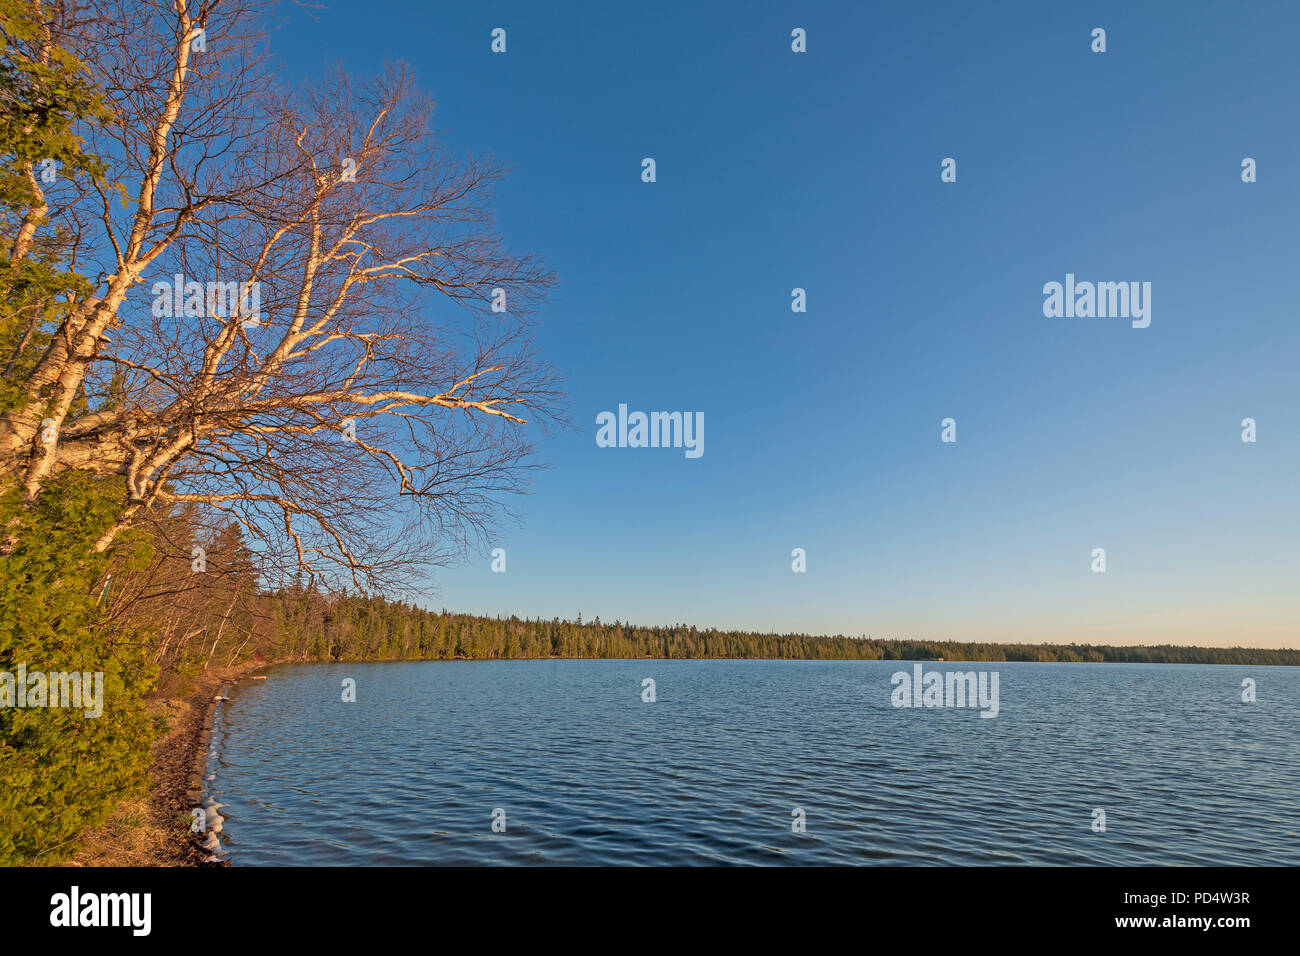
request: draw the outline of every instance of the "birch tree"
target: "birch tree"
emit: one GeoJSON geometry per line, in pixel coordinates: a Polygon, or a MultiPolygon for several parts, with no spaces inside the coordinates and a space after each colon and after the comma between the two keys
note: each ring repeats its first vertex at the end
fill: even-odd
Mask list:
{"type": "Polygon", "coordinates": [[[490,161],[452,153],[433,132],[433,105],[401,64],[360,83],[338,70],[307,86],[286,89],[277,84],[265,43],[271,7],[232,0],[99,0],[77,6],[33,0],[47,30],[26,51],[39,59],[43,43],[75,51],[112,114],[108,122],[82,122],[79,131],[104,168],[64,167],[50,184],[22,157],[6,157],[34,192],[6,238],[11,265],[24,260],[39,235],[61,235],[70,265],[92,278],[92,289],[69,295],[57,320],[6,355],[13,398],[0,413],[0,479],[20,482],[30,501],[59,473],[80,469],[122,483],[120,517],[95,546],[108,549],[124,530],[179,507],[200,507],[215,524],[238,524],[270,570],[370,588],[402,581],[414,567],[442,561],[478,542],[534,467],[531,433],[557,418],[557,375],[535,354],[529,316],[554,279],[538,258],[511,250],[493,222],[492,192],[503,171],[490,161]]]}

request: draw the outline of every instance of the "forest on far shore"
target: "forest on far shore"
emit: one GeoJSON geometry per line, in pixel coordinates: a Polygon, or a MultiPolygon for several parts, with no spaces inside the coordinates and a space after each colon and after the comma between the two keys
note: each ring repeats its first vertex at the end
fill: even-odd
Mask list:
{"type": "Polygon", "coordinates": [[[868,637],[818,636],[709,629],[686,625],[640,626],[619,621],[542,619],[487,617],[443,611],[437,612],[377,597],[332,597],[296,590],[264,595],[281,637],[266,650],[278,659],[319,660],[595,658],[637,658],[696,659],[701,658],[990,661],[1300,665],[1300,649],[1211,648],[1168,645],[1145,646],[973,643],[948,641],[887,640],[868,637]]]}

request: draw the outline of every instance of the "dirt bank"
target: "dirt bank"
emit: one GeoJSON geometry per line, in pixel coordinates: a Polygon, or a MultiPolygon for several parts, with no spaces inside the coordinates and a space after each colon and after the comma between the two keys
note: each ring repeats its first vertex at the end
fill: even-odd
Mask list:
{"type": "Polygon", "coordinates": [[[211,668],[196,681],[193,692],[183,698],[162,698],[149,701],[150,712],[164,720],[166,729],[153,744],[148,793],[122,801],[102,827],[83,833],[81,849],[64,865],[73,866],[184,866],[215,865],[190,829],[192,809],[201,805],[202,775],[211,734],[213,702],[221,687],[265,668],[265,664],[248,663],[228,668],[211,668]]]}

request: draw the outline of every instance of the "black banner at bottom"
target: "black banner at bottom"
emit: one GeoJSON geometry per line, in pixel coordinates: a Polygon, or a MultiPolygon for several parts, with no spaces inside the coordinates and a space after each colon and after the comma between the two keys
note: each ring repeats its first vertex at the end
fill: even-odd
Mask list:
{"type": "Polygon", "coordinates": [[[1128,937],[1139,943],[1202,941],[1220,947],[1284,932],[1289,916],[1281,912],[1294,874],[1284,869],[850,868],[746,869],[716,868],[277,868],[224,868],[191,869],[0,869],[15,939],[48,938],[81,945],[99,939],[130,947],[177,943],[225,949],[250,945],[400,941],[430,933],[446,941],[448,932],[498,944],[514,936],[537,943],[576,939],[650,945],[752,937],[765,942],[845,931],[853,938],[947,947],[1022,940],[1045,941],[1128,937]]]}

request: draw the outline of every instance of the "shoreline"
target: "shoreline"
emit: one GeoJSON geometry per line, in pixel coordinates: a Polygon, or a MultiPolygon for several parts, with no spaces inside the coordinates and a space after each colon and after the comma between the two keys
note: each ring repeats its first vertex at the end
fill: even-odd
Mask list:
{"type": "Polygon", "coordinates": [[[143,791],[121,801],[104,824],[82,834],[82,846],[62,866],[74,867],[119,866],[229,866],[227,861],[217,860],[190,829],[191,810],[202,805],[207,753],[211,738],[216,693],[222,688],[267,668],[267,662],[251,662],[215,669],[197,678],[191,691],[184,696],[158,698],[150,702],[151,713],[168,724],[152,745],[148,782],[143,791]]]}
{"type": "MultiPolygon", "coordinates": [[[[388,658],[369,660],[299,660],[247,662],[229,667],[219,667],[198,677],[186,696],[160,697],[150,701],[150,714],[167,722],[167,728],[153,741],[147,784],[140,793],[121,800],[105,823],[82,834],[80,849],[60,865],[66,867],[129,866],[229,867],[230,861],[216,858],[201,836],[190,831],[192,809],[203,806],[207,755],[210,747],[217,693],[224,687],[259,674],[276,663],[353,664],[436,662],[549,661],[560,660],[629,662],[722,660],[764,662],[830,662],[843,659],[828,658],[698,657],[691,658],[641,657],[606,658],[552,655],[548,657],[494,658],[388,658]]],[[[1165,662],[1051,662],[978,660],[946,661],[942,658],[897,658],[863,662],[874,663],[1016,664],[1021,663],[1107,663],[1156,664],[1165,662]]],[[[1207,666],[1249,666],[1227,664],[1207,666]]]]}
{"type": "Polygon", "coordinates": [[[154,770],[167,776],[169,786],[153,786],[153,795],[165,819],[182,815],[186,818],[178,847],[178,866],[230,866],[229,862],[217,857],[204,838],[220,833],[219,829],[196,835],[188,826],[192,810],[204,806],[206,762],[212,736],[217,693],[225,694],[227,688],[265,668],[265,663],[250,663],[230,668],[226,676],[213,675],[212,680],[201,683],[188,700],[188,712],[176,735],[174,760],[168,761],[162,754],[154,770]]]}

